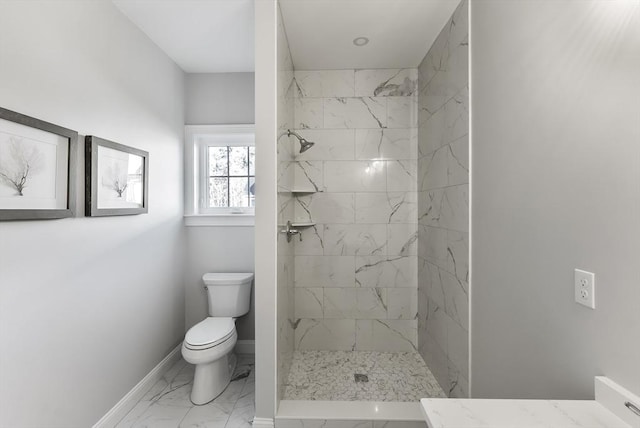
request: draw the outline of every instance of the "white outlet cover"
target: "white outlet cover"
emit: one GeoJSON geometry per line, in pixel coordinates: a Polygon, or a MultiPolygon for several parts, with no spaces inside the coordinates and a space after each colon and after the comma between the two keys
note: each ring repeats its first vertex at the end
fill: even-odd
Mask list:
{"type": "Polygon", "coordinates": [[[594,273],[578,269],[575,269],[574,274],[574,281],[575,301],[580,304],[595,310],[595,277],[594,273]]]}

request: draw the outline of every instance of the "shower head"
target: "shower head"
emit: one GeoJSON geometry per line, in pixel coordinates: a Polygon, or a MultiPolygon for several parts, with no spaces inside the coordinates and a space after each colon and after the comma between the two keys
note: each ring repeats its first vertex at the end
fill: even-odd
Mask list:
{"type": "Polygon", "coordinates": [[[315,143],[313,142],[308,141],[304,138],[300,140],[301,147],[300,148],[300,153],[302,153],[306,151],[312,147],[315,143]]]}
{"type": "Polygon", "coordinates": [[[287,136],[291,136],[292,135],[296,137],[299,141],[301,146],[300,149],[300,153],[302,153],[306,151],[312,147],[315,143],[307,140],[299,135],[295,132],[290,130],[287,130],[287,136]]]}

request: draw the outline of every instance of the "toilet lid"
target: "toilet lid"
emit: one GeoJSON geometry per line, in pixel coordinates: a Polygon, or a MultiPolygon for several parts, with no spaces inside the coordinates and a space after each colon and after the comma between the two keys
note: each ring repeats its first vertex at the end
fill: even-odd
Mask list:
{"type": "Polygon", "coordinates": [[[185,337],[185,342],[190,345],[195,346],[214,346],[218,343],[222,342],[229,338],[233,333],[235,329],[235,324],[232,317],[221,318],[217,317],[209,317],[189,329],[185,337]]]}

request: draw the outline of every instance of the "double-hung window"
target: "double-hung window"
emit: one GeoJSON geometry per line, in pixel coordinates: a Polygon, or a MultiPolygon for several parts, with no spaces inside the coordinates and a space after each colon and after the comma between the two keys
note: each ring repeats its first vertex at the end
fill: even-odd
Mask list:
{"type": "Polygon", "coordinates": [[[253,125],[204,125],[202,126],[187,126],[185,134],[186,140],[185,162],[187,179],[185,212],[187,225],[248,225],[253,224],[255,201],[255,134],[253,125]]]}

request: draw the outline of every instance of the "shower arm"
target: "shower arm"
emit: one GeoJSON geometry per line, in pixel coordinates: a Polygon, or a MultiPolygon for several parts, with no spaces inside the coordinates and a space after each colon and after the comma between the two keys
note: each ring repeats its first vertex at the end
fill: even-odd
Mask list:
{"type": "Polygon", "coordinates": [[[297,140],[301,140],[304,138],[302,137],[294,131],[287,129],[287,136],[291,136],[292,135],[299,139],[297,140]]]}

